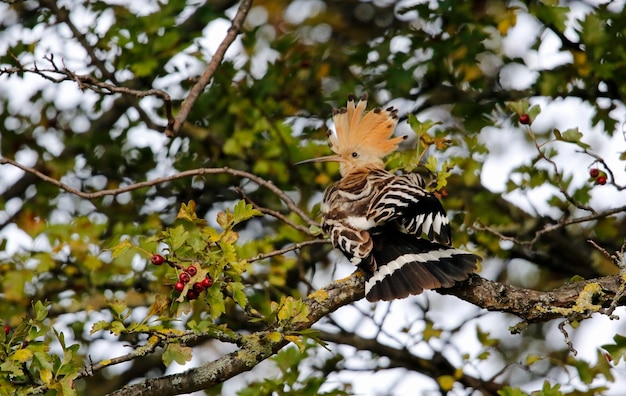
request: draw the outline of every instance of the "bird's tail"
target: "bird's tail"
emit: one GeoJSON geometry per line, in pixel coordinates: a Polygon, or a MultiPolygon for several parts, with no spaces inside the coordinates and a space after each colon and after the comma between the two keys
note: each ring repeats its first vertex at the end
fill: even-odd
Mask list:
{"type": "Polygon", "coordinates": [[[368,273],[365,293],[368,301],[373,302],[381,300],[388,301],[422,293],[426,289],[432,289],[452,287],[458,281],[466,280],[475,269],[482,258],[468,252],[406,234],[391,228],[387,228],[372,234],[374,249],[372,253],[376,268],[373,273],[368,273]]]}

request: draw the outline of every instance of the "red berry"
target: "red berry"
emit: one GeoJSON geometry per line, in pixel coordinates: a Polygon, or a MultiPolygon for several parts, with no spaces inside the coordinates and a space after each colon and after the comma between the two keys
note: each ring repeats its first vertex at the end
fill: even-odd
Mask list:
{"type": "Polygon", "coordinates": [[[193,290],[189,290],[187,294],[187,299],[189,300],[193,300],[197,298],[198,297],[198,293],[197,293],[193,290]]]}
{"type": "Polygon", "coordinates": [[[602,185],[606,184],[607,180],[608,179],[604,176],[600,176],[596,179],[596,183],[600,185],[602,185]]]}
{"type": "Polygon", "coordinates": [[[10,331],[10,327],[7,323],[5,326],[4,324],[4,330],[6,335],[8,335],[10,331]]]}
{"type": "Polygon", "coordinates": [[[154,265],[158,265],[156,266],[163,264],[165,261],[164,257],[158,254],[154,254],[151,258],[151,263],[154,265]]]}
{"type": "Polygon", "coordinates": [[[174,286],[174,290],[179,293],[182,292],[185,286],[185,284],[184,283],[179,281],[174,286]]]}
{"type": "Polygon", "coordinates": [[[530,116],[527,114],[521,114],[519,117],[519,122],[522,124],[526,125],[530,124],[530,116]]]}
{"type": "Polygon", "coordinates": [[[195,282],[193,286],[193,291],[199,294],[205,289],[202,282],[195,282]]]}
{"type": "Polygon", "coordinates": [[[599,176],[599,169],[597,168],[593,168],[589,170],[590,177],[595,178],[599,176]]]}
{"type": "Polygon", "coordinates": [[[189,274],[185,272],[184,272],[179,275],[179,280],[185,284],[189,282],[191,278],[189,274]]]}
{"type": "Polygon", "coordinates": [[[197,273],[197,268],[195,266],[191,265],[185,270],[190,276],[195,276],[197,273]]]}
{"type": "Polygon", "coordinates": [[[206,275],[208,276],[206,278],[202,280],[202,284],[205,289],[211,287],[213,284],[214,283],[210,276],[206,275]]]}

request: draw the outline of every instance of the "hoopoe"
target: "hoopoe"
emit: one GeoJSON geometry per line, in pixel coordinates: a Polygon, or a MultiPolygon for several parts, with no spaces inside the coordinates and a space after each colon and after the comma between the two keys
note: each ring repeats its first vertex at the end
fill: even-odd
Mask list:
{"type": "Polygon", "coordinates": [[[380,108],[364,113],[367,103],[367,96],[362,97],[356,106],[354,96],[350,94],[346,108],[332,110],[335,132],[328,131],[329,146],[336,155],[322,157],[300,162],[336,161],[340,164],[341,179],[326,190],[321,206],[323,231],[330,236],[333,246],[341,251],[351,263],[360,267],[366,274],[366,299],[372,302],[382,300],[387,301],[406,297],[410,294],[420,294],[423,290],[450,287],[457,281],[465,280],[476,268],[481,257],[451,246],[451,231],[449,221],[445,211],[437,197],[426,190],[424,181],[417,173],[395,175],[386,171],[382,158],[395,150],[407,136],[390,138],[398,121],[397,110],[391,107],[384,110],[380,108]]]}

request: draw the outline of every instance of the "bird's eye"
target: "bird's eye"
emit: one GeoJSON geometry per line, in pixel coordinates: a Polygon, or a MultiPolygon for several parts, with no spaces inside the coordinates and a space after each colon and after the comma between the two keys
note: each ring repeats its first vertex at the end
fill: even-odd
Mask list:
{"type": "Polygon", "coordinates": [[[352,152],[351,156],[354,158],[356,158],[360,155],[356,152],[352,152]]]}

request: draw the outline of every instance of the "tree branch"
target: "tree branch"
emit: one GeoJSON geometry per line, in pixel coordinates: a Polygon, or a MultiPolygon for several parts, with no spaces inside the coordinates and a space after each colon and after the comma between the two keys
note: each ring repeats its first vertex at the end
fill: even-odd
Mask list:
{"type": "Polygon", "coordinates": [[[192,88],[187,96],[184,100],[176,117],[172,128],[168,127],[165,132],[167,137],[172,137],[176,135],[187,118],[192,107],[198,97],[209,83],[218,68],[221,64],[227,50],[241,31],[241,28],[251,6],[253,0],[242,0],[240,5],[228,31],[226,36],[217,49],[210,62],[197,82],[192,88]]]}
{"type": "MultiPolygon", "coordinates": [[[[116,93],[130,95],[139,98],[143,98],[149,96],[154,96],[163,100],[165,108],[165,114],[168,121],[167,129],[174,125],[174,118],[172,114],[172,107],[170,95],[166,92],[159,89],[137,90],[100,81],[91,75],[79,75],[64,67],[58,67],[52,55],[44,58],[51,64],[52,68],[48,69],[41,69],[36,66],[32,68],[27,68],[21,67],[0,69],[0,75],[5,74],[9,75],[19,73],[32,73],[41,76],[41,77],[54,83],[60,83],[64,81],[71,81],[76,82],[80,90],[90,89],[98,94],[107,95],[111,95],[116,93]],[[59,77],[54,76],[59,74],[59,77]]],[[[160,130],[164,130],[161,126],[160,130]]]]}
{"type": "Polygon", "coordinates": [[[436,290],[441,294],[453,295],[484,309],[514,314],[529,323],[544,322],[561,317],[566,317],[570,314],[588,315],[596,309],[600,312],[600,308],[606,308],[614,304],[622,305],[626,304],[626,299],[620,292],[623,280],[621,275],[615,275],[566,284],[556,289],[548,291],[540,291],[508,285],[485,279],[474,273],[468,280],[458,283],[452,288],[436,290]],[[598,285],[597,292],[585,293],[590,290],[590,286],[598,285]],[[614,302],[617,295],[617,303],[614,302]]]}
{"type": "MultiPolygon", "coordinates": [[[[261,337],[255,342],[245,343],[240,349],[199,367],[180,373],[157,378],[151,378],[125,387],[109,394],[109,396],[160,396],[166,394],[176,394],[187,393],[209,388],[219,384],[243,372],[250,370],[260,362],[272,356],[289,343],[283,336],[279,341],[274,341],[269,337],[261,337]]],[[[310,311],[306,321],[293,323],[287,328],[277,328],[269,329],[284,334],[309,328],[323,317],[345,305],[364,297],[364,279],[361,272],[357,271],[347,278],[333,282],[328,286],[310,295],[303,301],[310,311]]]]}
{"type": "MultiPolygon", "coordinates": [[[[573,313],[588,316],[596,308],[610,306],[621,289],[622,277],[618,275],[568,284],[551,291],[540,291],[525,289],[488,280],[474,274],[466,281],[458,283],[455,287],[447,289],[437,289],[438,293],[453,295],[487,310],[512,313],[529,323],[546,321],[573,313]],[[597,293],[588,293],[590,286],[597,286],[597,293]]],[[[244,343],[240,349],[216,360],[178,374],[157,378],[149,379],[130,385],[110,394],[110,396],[144,396],[185,393],[209,388],[252,368],[262,361],[276,353],[289,342],[283,338],[276,342],[268,337],[259,337],[256,343],[244,343]]],[[[338,280],[310,295],[304,301],[310,313],[306,321],[293,324],[287,328],[271,328],[270,331],[280,331],[281,335],[309,328],[320,319],[343,306],[363,298],[364,294],[364,278],[362,272],[357,271],[345,279],[338,280]]],[[[626,304],[626,297],[619,295],[619,304],[626,304]]]]}
{"type": "MultiPolygon", "coordinates": [[[[333,333],[320,331],[318,337],[322,340],[338,344],[349,345],[361,351],[368,351],[380,356],[384,356],[390,359],[389,367],[402,367],[425,375],[434,379],[444,375],[454,376],[457,370],[440,352],[434,351],[432,356],[427,359],[414,355],[407,348],[401,349],[395,348],[385,345],[374,339],[368,339],[360,337],[353,333],[333,333]]],[[[484,380],[464,374],[457,380],[465,386],[478,390],[484,395],[495,394],[499,390],[503,388],[503,385],[488,380],[484,380]]]]}
{"type": "Polygon", "coordinates": [[[54,185],[67,192],[89,200],[100,198],[104,196],[113,195],[113,196],[143,188],[150,187],[159,184],[192,176],[198,176],[210,174],[229,174],[233,176],[249,179],[255,183],[268,189],[278,196],[287,206],[291,210],[297,214],[310,225],[314,225],[318,226],[319,224],[313,220],[302,210],[297,205],[287,194],[271,182],[251,173],[226,167],[220,168],[201,168],[184,171],[176,174],[147,181],[137,183],[114,189],[101,190],[93,193],[87,193],[74,188],[62,182],[44,174],[36,169],[25,166],[11,159],[5,158],[0,158],[0,165],[10,164],[45,181],[54,185]]]}

